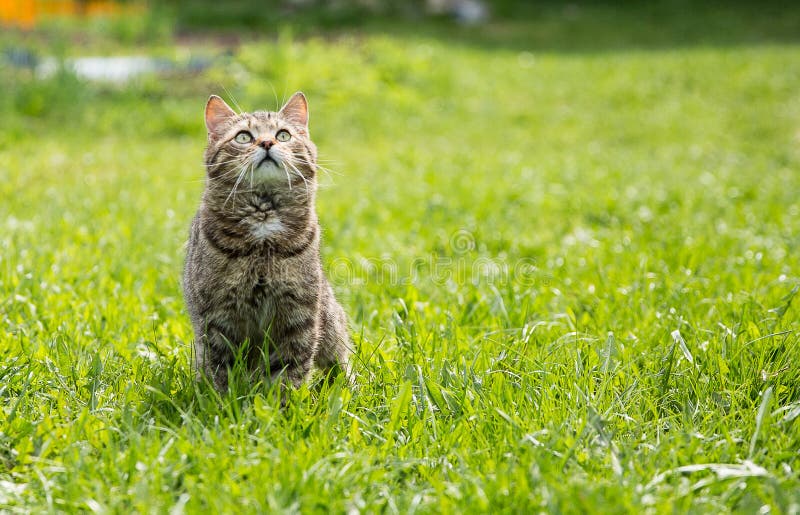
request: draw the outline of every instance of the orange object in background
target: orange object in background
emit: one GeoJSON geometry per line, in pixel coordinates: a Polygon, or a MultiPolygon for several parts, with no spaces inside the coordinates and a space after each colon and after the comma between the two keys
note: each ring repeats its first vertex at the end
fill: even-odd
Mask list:
{"type": "Polygon", "coordinates": [[[24,29],[33,29],[42,18],[61,16],[61,17],[112,16],[135,11],[139,6],[131,4],[123,5],[111,0],[0,0],[0,25],[17,27],[24,29]]]}
{"type": "Polygon", "coordinates": [[[36,20],[36,4],[35,0],[0,0],[0,24],[6,26],[10,25],[28,29],[34,27],[36,20]]]}

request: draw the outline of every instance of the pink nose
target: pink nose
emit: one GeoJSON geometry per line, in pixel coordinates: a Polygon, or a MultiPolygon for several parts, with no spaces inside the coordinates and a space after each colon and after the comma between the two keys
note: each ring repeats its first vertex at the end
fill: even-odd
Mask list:
{"type": "Polygon", "coordinates": [[[259,143],[259,146],[263,147],[265,150],[269,150],[275,143],[275,141],[270,139],[271,140],[264,140],[259,143]]]}

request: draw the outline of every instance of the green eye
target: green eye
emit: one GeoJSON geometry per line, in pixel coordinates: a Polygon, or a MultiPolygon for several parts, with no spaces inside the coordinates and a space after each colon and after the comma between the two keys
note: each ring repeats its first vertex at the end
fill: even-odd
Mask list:
{"type": "Polygon", "coordinates": [[[241,131],[235,136],[234,140],[238,143],[242,144],[246,144],[251,142],[253,141],[253,137],[249,132],[245,131],[241,131]]]}
{"type": "Polygon", "coordinates": [[[292,138],[291,137],[290,133],[286,130],[280,130],[276,135],[276,139],[280,142],[284,142],[288,141],[292,138]]]}

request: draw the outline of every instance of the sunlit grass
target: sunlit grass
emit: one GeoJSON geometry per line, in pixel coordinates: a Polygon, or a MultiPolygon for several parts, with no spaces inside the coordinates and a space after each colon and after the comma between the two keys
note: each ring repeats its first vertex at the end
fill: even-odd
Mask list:
{"type": "Polygon", "coordinates": [[[145,79],[125,88],[8,77],[0,151],[0,396],[0,507],[18,511],[378,511],[728,511],[797,511],[800,396],[798,301],[800,254],[800,63],[797,47],[713,48],[566,55],[449,44],[433,39],[380,36],[297,42],[285,35],[278,43],[251,43],[201,76],[145,79]],[[284,411],[269,386],[239,387],[223,398],[194,383],[190,363],[191,329],[181,300],[179,279],[187,228],[202,188],[203,106],[209,92],[224,94],[246,109],[271,107],[299,88],[310,98],[312,134],[331,173],[321,177],[319,212],[324,228],[324,262],[351,319],[359,351],[355,389],[316,380],[293,395],[284,411]]]}

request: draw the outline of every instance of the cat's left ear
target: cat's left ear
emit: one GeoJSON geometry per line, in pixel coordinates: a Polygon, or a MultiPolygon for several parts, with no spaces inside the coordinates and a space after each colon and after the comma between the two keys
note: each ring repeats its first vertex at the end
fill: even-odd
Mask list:
{"type": "Polygon", "coordinates": [[[280,110],[279,115],[292,123],[308,128],[308,120],[309,116],[307,99],[303,93],[298,91],[292,96],[280,110]]]}
{"type": "Polygon", "coordinates": [[[205,121],[209,136],[213,138],[220,135],[219,133],[229,119],[236,116],[236,113],[225,103],[223,99],[216,95],[211,95],[208,100],[205,109],[205,121]]]}

